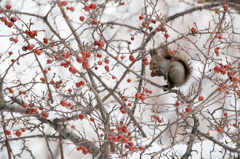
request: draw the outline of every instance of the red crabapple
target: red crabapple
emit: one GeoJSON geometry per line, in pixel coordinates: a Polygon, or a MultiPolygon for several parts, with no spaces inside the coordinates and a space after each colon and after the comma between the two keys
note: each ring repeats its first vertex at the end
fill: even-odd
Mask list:
{"type": "Polygon", "coordinates": [[[47,112],[45,112],[42,114],[43,118],[47,119],[49,115],[47,112]]]}
{"type": "Polygon", "coordinates": [[[11,19],[9,19],[13,22],[16,22],[17,20],[17,18],[15,17],[11,17],[11,19]]]}
{"type": "Polygon", "coordinates": [[[7,4],[6,7],[7,10],[10,10],[11,9],[11,5],[9,4],[7,4]]]}
{"type": "Polygon", "coordinates": [[[88,12],[90,10],[90,6],[86,6],[85,5],[84,10],[88,12]]]}
{"type": "Polygon", "coordinates": [[[204,97],[203,96],[199,96],[199,101],[203,101],[204,99],[204,97]]]}
{"type": "Polygon", "coordinates": [[[60,9],[62,6],[62,1],[58,0],[60,1],[57,1],[57,4],[60,9]]]}
{"type": "Polygon", "coordinates": [[[22,107],[25,108],[28,106],[26,104],[22,104],[22,107]]]}
{"type": "Polygon", "coordinates": [[[221,133],[222,132],[222,128],[217,128],[217,132],[221,133]]]}
{"type": "Polygon", "coordinates": [[[192,27],[194,28],[191,28],[191,32],[193,33],[196,33],[197,29],[196,31],[196,28],[192,27]]]}
{"type": "Polygon", "coordinates": [[[43,42],[46,44],[48,44],[48,38],[44,37],[46,38],[43,38],[43,42]]]}
{"type": "Polygon", "coordinates": [[[67,103],[64,99],[63,101],[62,99],[61,104],[63,107],[67,106],[67,103]]]}
{"type": "Polygon", "coordinates": [[[128,143],[129,139],[127,138],[123,138],[122,141],[124,143],[128,143]]]}
{"type": "Polygon", "coordinates": [[[181,104],[178,102],[176,102],[175,105],[178,106],[181,104]]]}
{"type": "Polygon", "coordinates": [[[84,16],[80,16],[79,19],[80,21],[84,21],[85,19],[85,17],[84,16]]]}
{"type": "Polygon", "coordinates": [[[70,7],[70,11],[74,11],[76,9],[74,7],[70,7]]]}
{"type": "Polygon", "coordinates": [[[11,133],[11,131],[6,129],[4,131],[5,134],[10,135],[11,133]]]}
{"type": "Polygon", "coordinates": [[[88,149],[83,149],[82,152],[85,156],[88,152],[88,149]]]}
{"type": "Polygon", "coordinates": [[[79,119],[82,119],[80,120],[84,119],[85,115],[83,114],[79,114],[79,119]]]}
{"type": "Polygon", "coordinates": [[[168,38],[169,36],[168,32],[167,34],[166,32],[164,35],[165,38],[168,38]]]}
{"type": "Polygon", "coordinates": [[[215,72],[217,73],[221,72],[221,67],[219,66],[215,66],[214,69],[215,72]]]}
{"type": "Polygon", "coordinates": [[[226,10],[227,10],[228,6],[225,4],[224,6],[223,4],[223,9],[226,10]]]}
{"type": "Polygon", "coordinates": [[[228,113],[226,112],[225,111],[224,116],[228,116],[228,113]]]}
{"type": "Polygon", "coordinates": [[[162,26],[161,29],[162,32],[166,31],[166,27],[164,26],[162,26]]]}
{"type": "Polygon", "coordinates": [[[67,6],[68,4],[68,2],[64,0],[63,2],[62,0],[62,6],[67,6]]]}
{"type": "Polygon", "coordinates": [[[90,9],[96,9],[96,4],[95,3],[91,3],[90,5],[90,9]]]}
{"type": "Polygon", "coordinates": [[[139,146],[139,150],[142,151],[144,150],[144,147],[143,146],[139,146]]]}
{"type": "Polygon", "coordinates": [[[92,118],[91,116],[90,121],[94,122],[94,120],[95,120],[93,116],[92,118]]]}
{"type": "Polygon", "coordinates": [[[184,110],[188,113],[190,113],[192,111],[191,107],[188,107],[184,110]]]}
{"type": "Polygon", "coordinates": [[[20,130],[17,130],[15,133],[16,136],[20,137],[22,133],[20,130]]]}
{"type": "Polygon", "coordinates": [[[139,16],[140,21],[141,20],[145,18],[141,15],[142,16],[139,16]]]}
{"type": "Polygon", "coordinates": [[[97,25],[98,21],[97,23],[97,20],[93,19],[95,20],[92,20],[92,25],[97,25]]]}

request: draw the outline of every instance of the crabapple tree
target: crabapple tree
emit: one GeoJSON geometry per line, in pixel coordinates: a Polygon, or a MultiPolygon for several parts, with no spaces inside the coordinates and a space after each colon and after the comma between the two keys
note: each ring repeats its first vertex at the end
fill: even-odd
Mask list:
{"type": "MultiPolygon", "coordinates": [[[[236,0],[170,0],[79,0],[75,1],[65,0],[1,0],[0,5],[0,115],[1,119],[0,132],[0,158],[62,158],[97,158],[101,159],[118,158],[213,158],[240,158],[239,128],[240,102],[240,31],[238,19],[240,18],[240,2],[236,0]],[[170,56],[184,56],[191,64],[192,72],[190,80],[183,86],[179,88],[166,88],[162,86],[166,84],[163,77],[151,77],[149,49],[159,50],[168,47],[170,56]]],[[[174,61],[173,57],[170,62],[174,61]]]]}

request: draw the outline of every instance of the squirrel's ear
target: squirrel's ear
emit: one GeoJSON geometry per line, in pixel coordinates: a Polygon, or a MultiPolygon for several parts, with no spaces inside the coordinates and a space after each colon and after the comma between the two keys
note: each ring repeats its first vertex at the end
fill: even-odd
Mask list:
{"type": "Polygon", "coordinates": [[[158,54],[157,53],[156,49],[151,49],[149,52],[151,56],[158,54]]]}

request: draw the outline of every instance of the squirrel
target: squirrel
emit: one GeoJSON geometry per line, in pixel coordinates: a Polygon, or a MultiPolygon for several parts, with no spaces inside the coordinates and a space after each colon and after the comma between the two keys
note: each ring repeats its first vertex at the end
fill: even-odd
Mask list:
{"type": "MultiPolygon", "coordinates": [[[[188,80],[192,72],[192,68],[190,66],[190,62],[189,64],[185,57],[179,54],[175,54],[173,57],[169,52],[169,49],[167,48],[158,51],[155,49],[150,50],[149,52],[151,56],[150,66],[150,70],[152,70],[151,75],[152,77],[157,76],[163,76],[166,81],[167,79],[168,85],[164,85],[165,88],[169,88],[179,87],[185,84],[188,80]]],[[[163,90],[166,91],[165,89],[163,90]]]]}

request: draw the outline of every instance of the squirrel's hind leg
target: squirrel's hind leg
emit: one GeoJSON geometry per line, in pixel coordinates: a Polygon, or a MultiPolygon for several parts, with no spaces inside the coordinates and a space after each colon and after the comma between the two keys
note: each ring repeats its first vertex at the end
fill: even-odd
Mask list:
{"type": "MultiPolygon", "coordinates": [[[[163,87],[172,89],[173,88],[175,87],[172,85],[168,86],[170,85],[163,85],[163,87]]],[[[164,89],[164,93],[165,92],[168,90],[164,89]]]]}

